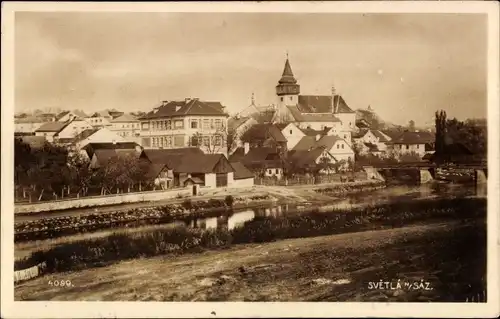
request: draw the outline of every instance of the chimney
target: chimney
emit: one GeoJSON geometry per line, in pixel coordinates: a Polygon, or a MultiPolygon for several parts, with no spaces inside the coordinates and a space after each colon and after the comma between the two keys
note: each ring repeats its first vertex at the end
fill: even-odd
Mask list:
{"type": "Polygon", "coordinates": [[[244,145],[244,153],[245,155],[249,152],[250,146],[248,142],[245,142],[244,145]]]}
{"type": "Polygon", "coordinates": [[[162,100],[162,106],[166,106],[164,105],[168,104],[168,100],[164,100],[163,102],[162,100]]]}
{"type": "Polygon", "coordinates": [[[315,140],[318,141],[321,137],[320,133],[319,135],[318,133],[315,137],[315,140]]]}

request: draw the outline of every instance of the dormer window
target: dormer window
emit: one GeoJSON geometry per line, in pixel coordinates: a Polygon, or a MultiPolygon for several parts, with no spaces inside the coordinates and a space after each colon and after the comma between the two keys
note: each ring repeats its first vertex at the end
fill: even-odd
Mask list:
{"type": "Polygon", "coordinates": [[[176,106],[175,108],[175,112],[178,112],[179,111],[181,107],[180,106],[176,106]]]}

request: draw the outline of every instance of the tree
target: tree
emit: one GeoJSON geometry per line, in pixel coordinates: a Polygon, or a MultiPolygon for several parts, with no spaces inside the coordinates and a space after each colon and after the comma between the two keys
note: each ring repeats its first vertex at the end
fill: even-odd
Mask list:
{"type": "Polygon", "coordinates": [[[228,143],[228,135],[226,127],[223,125],[218,128],[213,133],[205,134],[198,132],[192,135],[189,140],[189,146],[194,147],[199,147],[203,149],[205,153],[210,154],[227,153],[228,143]]]}
{"type": "Polygon", "coordinates": [[[445,154],[445,150],[446,128],[446,112],[443,110],[439,111],[436,111],[435,116],[435,127],[436,131],[435,136],[435,159],[437,162],[441,162],[445,154]]]}
{"type": "Polygon", "coordinates": [[[82,155],[81,153],[75,152],[70,157],[68,161],[68,165],[71,178],[72,182],[70,185],[75,187],[77,192],[77,196],[79,197],[81,192],[82,196],[86,196],[91,185],[94,173],[90,167],[90,162],[87,157],[82,155]]]}

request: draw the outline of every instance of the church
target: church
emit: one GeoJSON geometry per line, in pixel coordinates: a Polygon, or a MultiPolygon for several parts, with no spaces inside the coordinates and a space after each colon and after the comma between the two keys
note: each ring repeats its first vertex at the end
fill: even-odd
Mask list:
{"type": "Polygon", "coordinates": [[[298,127],[302,129],[311,129],[321,131],[328,129],[330,135],[334,135],[343,139],[351,146],[351,133],[356,130],[356,113],[347,104],[341,95],[337,94],[333,87],[330,95],[300,95],[300,86],[294,76],[288,57],[287,57],[281,78],[276,86],[276,99],[275,110],[272,122],[278,124],[293,123],[298,127]]]}

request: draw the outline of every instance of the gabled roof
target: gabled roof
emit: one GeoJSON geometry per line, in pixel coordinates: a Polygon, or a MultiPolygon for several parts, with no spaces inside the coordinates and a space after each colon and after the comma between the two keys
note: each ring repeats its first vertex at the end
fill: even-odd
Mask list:
{"type": "Polygon", "coordinates": [[[379,130],[371,130],[372,134],[379,139],[379,142],[388,142],[392,139],[391,138],[379,130]]]}
{"type": "Polygon", "coordinates": [[[377,145],[376,144],[368,143],[364,143],[364,145],[368,148],[370,152],[378,152],[379,150],[377,145]]]}
{"type": "Polygon", "coordinates": [[[229,167],[229,171],[234,171],[234,170],[229,163],[223,154],[211,154],[195,155],[191,154],[182,157],[182,161],[180,162],[178,166],[173,168],[174,172],[185,173],[213,173],[216,166],[220,161],[226,161],[229,167]]]}
{"type": "Polygon", "coordinates": [[[435,141],[435,136],[433,133],[429,132],[413,132],[407,131],[405,132],[404,132],[398,137],[392,140],[393,145],[394,144],[419,144],[434,143],[435,141]]]}
{"type": "Polygon", "coordinates": [[[239,128],[240,126],[252,118],[248,116],[244,116],[246,117],[232,117],[228,119],[228,131],[232,132],[239,128]]]}
{"type": "Polygon", "coordinates": [[[62,112],[56,115],[56,120],[58,120],[65,116],[66,115],[70,113],[70,111],[62,111],[62,112]]]}
{"type": "Polygon", "coordinates": [[[85,139],[89,137],[101,129],[93,128],[91,129],[86,129],[82,131],[77,135],[75,136],[74,141],[77,142],[85,139]]]}
{"type": "Polygon", "coordinates": [[[242,163],[238,162],[232,162],[231,165],[233,167],[234,171],[233,177],[235,180],[242,179],[253,178],[254,176],[252,172],[245,167],[242,163]]]}
{"type": "Polygon", "coordinates": [[[359,131],[352,134],[352,138],[360,138],[366,135],[366,133],[370,130],[366,129],[360,129],[359,131]]]}
{"type": "Polygon", "coordinates": [[[273,119],[275,112],[275,110],[273,109],[267,109],[254,114],[252,116],[257,122],[262,124],[267,123],[271,123],[273,119]]]}
{"type": "Polygon", "coordinates": [[[266,140],[271,137],[275,142],[282,143],[286,143],[287,140],[281,131],[276,125],[272,124],[255,124],[250,127],[243,135],[245,139],[250,140],[266,140]]]}
{"type": "Polygon", "coordinates": [[[197,99],[188,99],[184,101],[165,101],[164,104],[156,108],[152,111],[147,113],[142,119],[149,119],[167,117],[179,116],[194,115],[217,116],[229,116],[224,110],[224,106],[219,102],[211,102],[201,101],[197,99]]]}
{"type": "Polygon", "coordinates": [[[321,147],[325,149],[330,149],[334,146],[337,141],[342,140],[342,139],[336,136],[325,136],[321,137],[317,142],[315,136],[304,136],[297,144],[293,149],[293,150],[297,151],[301,150],[304,151],[311,150],[316,148],[321,147]]]}
{"type": "Polygon", "coordinates": [[[153,179],[157,178],[160,173],[166,168],[166,165],[164,164],[156,164],[150,163],[148,169],[149,167],[147,174],[146,172],[146,177],[149,179],[153,179]]]}
{"type": "Polygon", "coordinates": [[[88,144],[83,148],[88,149],[86,148],[91,148],[95,150],[102,149],[135,149],[135,148],[140,145],[134,142],[118,142],[114,143],[110,142],[111,143],[90,143],[88,144]]]}
{"type": "Polygon", "coordinates": [[[53,132],[57,133],[59,132],[66,127],[69,123],[69,122],[64,123],[60,122],[48,122],[43,124],[34,132],[53,132]]]}
{"type": "Polygon", "coordinates": [[[130,114],[123,114],[119,116],[112,119],[111,122],[138,122],[138,119],[134,116],[130,114]]]}
{"type": "Polygon", "coordinates": [[[247,167],[277,167],[281,165],[281,161],[277,152],[275,148],[269,147],[257,147],[253,148],[250,148],[248,153],[244,155],[244,148],[239,148],[230,156],[229,160],[231,163],[236,162],[240,162],[247,167]]]}
{"type": "Polygon", "coordinates": [[[324,153],[324,148],[318,147],[309,151],[307,150],[293,150],[289,152],[289,162],[296,167],[300,167],[313,166],[316,164],[316,160],[324,153]]]}
{"type": "Polygon", "coordinates": [[[177,165],[176,162],[178,160],[180,161],[182,157],[187,155],[196,156],[200,156],[204,155],[203,151],[196,147],[192,147],[188,148],[164,149],[147,149],[143,150],[143,155],[151,162],[155,164],[165,164],[171,168],[177,165]]]}
{"type": "Polygon", "coordinates": [[[94,118],[97,117],[106,117],[110,118],[112,117],[109,111],[107,110],[102,111],[94,112],[90,117],[94,118]]]}
{"type": "Polygon", "coordinates": [[[293,106],[291,105],[287,107],[294,119],[298,122],[342,122],[332,113],[304,113],[299,110],[297,106],[293,106]]]}
{"type": "MultiPolygon", "coordinates": [[[[300,112],[305,113],[332,113],[332,95],[299,95],[298,100],[298,108],[300,112]]],[[[334,104],[337,108],[337,113],[355,113],[347,104],[343,98],[343,97],[339,95],[334,95],[334,104]]]]}
{"type": "Polygon", "coordinates": [[[94,151],[93,155],[96,159],[99,165],[104,165],[108,164],[111,159],[116,158],[122,158],[131,157],[135,158],[139,157],[140,153],[139,154],[136,150],[126,149],[98,149],[94,151]]]}

